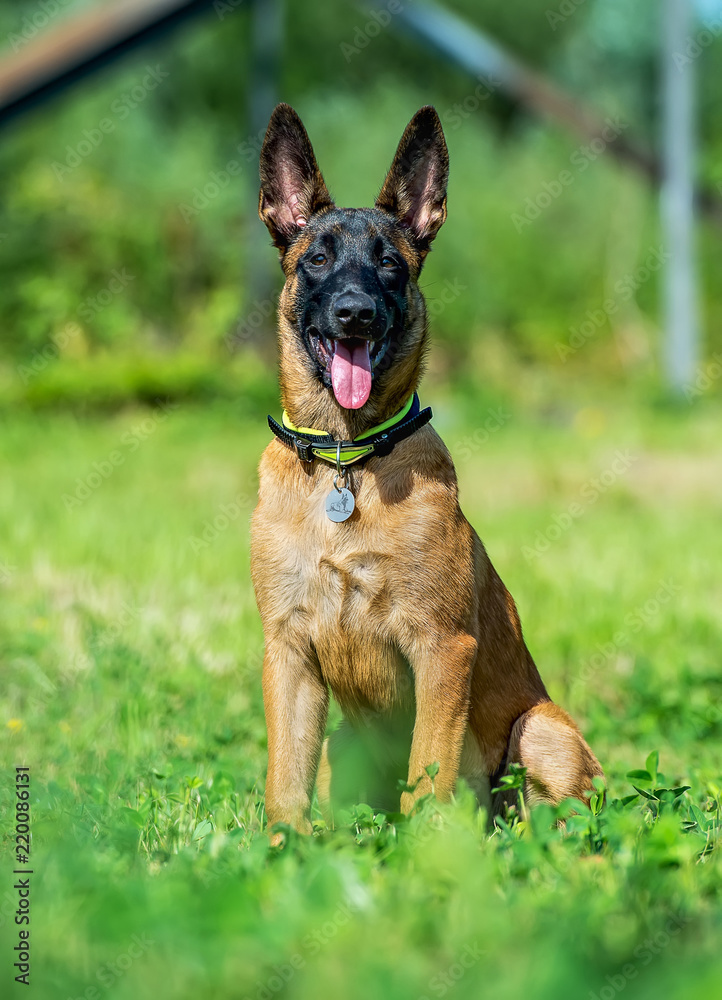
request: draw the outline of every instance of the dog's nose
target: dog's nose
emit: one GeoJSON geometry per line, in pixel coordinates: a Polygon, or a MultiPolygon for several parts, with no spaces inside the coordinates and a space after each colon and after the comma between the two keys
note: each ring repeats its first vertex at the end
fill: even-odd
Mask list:
{"type": "Polygon", "coordinates": [[[374,320],[377,314],[376,304],[373,298],[365,293],[352,291],[340,294],[333,304],[333,312],[338,321],[344,329],[363,329],[369,326],[374,320]]]}

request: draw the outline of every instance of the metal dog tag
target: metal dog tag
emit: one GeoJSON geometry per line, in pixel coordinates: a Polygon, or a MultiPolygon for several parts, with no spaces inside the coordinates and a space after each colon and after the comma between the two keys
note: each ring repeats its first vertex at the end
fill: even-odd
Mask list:
{"type": "Polygon", "coordinates": [[[325,506],[327,517],[334,522],[342,522],[348,519],[353,512],[355,505],[355,501],[353,495],[350,490],[344,487],[340,488],[334,487],[327,497],[325,506]]]}

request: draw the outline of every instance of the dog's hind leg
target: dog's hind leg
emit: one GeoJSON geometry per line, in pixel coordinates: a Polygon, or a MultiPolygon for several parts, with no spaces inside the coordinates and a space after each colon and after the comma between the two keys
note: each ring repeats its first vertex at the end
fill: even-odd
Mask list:
{"type": "Polygon", "coordinates": [[[516,720],[511,732],[506,763],[518,763],[526,768],[524,794],[526,803],[531,806],[541,802],[556,804],[568,797],[575,797],[584,801],[586,793],[594,790],[593,777],[603,777],[602,768],[574,722],[566,712],[550,700],[535,705],[516,720]]]}

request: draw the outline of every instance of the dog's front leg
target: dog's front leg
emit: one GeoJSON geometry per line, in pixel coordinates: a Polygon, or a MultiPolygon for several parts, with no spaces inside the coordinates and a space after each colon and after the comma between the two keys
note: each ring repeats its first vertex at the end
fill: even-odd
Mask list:
{"type": "Polygon", "coordinates": [[[409,813],[417,799],[432,791],[432,782],[425,769],[436,762],[440,766],[433,782],[433,790],[440,800],[447,801],[454,791],[468,718],[471,678],[477,651],[477,642],[469,634],[458,634],[440,639],[418,651],[412,659],[415,680],[416,716],[409,765],[408,784],[415,790],[404,792],[401,798],[401,811],[409,813]]]}
{"type": "MultiPolygon", "coordinates": [[[[265,802],[269,830],[277,823],[289,824],[301,833],[312,833],[310,810],[327,717],[329,696],[314,655],[310,649],[300,650],[284,641],[267,642],[263,666],[263,692],[268,738],[268,767],[265,802]]],[[[272,835],[272,843],[280,843],[281,835],[272,835]]]]}

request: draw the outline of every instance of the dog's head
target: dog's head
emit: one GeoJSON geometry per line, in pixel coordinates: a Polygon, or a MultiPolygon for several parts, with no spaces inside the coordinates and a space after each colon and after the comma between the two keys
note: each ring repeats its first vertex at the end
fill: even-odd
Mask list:
{"type": "Polygon", "coordinates": [[[260,156],[261,187],[259,213],[279,251],[286,280],[279,307],[281,360],[281,386],[284,405],[293,419],[332,430],[339,426],[358,430],[392,414],[418,385],[426,338],[426,312],[417,281],[429,247],[445,219],[448,154],[440,122],[433,107],[421,108],[408,125],[373,209],[340,209],[331,199],[302,122],[289,105],[280,104],[272,115],[260,156]]]}

